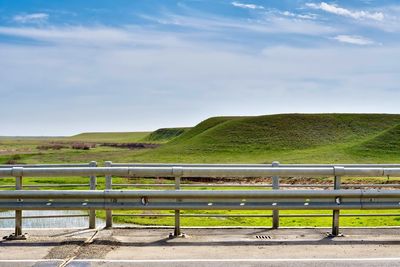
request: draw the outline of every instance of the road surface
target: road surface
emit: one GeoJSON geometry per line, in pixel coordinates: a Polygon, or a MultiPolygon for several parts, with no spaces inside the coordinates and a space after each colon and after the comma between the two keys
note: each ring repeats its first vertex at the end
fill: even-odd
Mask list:
{"type": "MultiPolygon", "coordinates": [[[[265,229],[185,229],[186,238],[169,238],[170,229],[147,229],[99,229],[95,230],[77,229],[50,229],[44,230],[32,229],[24,230],[29,233],[28,240],[20,241],[0,241],[0,266],[149,266],[154,267],[177,266],[290,266],[300,267],[311,266],[400,266],[400,228],[382,229],[342,229],[344,237],[328,238],[325,233],[330,229],[281,229],[277,230],[265,229]]],[[[0,233],[4,236],[11,233],[12,229],[7,230],[1,229],[0,233]]]]}

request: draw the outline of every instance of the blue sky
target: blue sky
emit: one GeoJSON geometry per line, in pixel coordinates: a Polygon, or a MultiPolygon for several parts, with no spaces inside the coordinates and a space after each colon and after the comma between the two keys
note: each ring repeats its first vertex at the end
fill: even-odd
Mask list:
{"type": "Polygon", "coordinates": [[[385,0],[316,1],[312,0],[251,0],[247,1],[203,0],[172,1],[138,0],[60,0],[0,0],[0,69],[1,121],[0,135],[67,135],[87,131],[126,131],[153,130],[161,127],[180,126],[191,126],[210,116],[229,115],[253,115],[300,112],[360,112],[399,113],[400,81],[400,2],[385,0]]]}

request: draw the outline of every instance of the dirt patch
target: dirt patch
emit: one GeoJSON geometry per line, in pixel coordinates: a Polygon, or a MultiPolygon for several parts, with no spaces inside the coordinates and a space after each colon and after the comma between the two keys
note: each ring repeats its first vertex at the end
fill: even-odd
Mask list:
{"type": "Polygon", "coordinates": [[[83,239],[79,240],[75,239],[69,239],[61,242],[50,250],[50,252],[46,255],[45,259],[65,259],[69,258],[74,257],[79,250],[80,246],[82,246],[83,245],[85,240],[83,239]]]}
{"type": "Polygon", "coordinates": [[[112,237],[106,237],[108,238],[103,238],[94,240],[92,243],[88,244],[83,244],[79,249],[76,254],[76,259],[98,259],[105,258],[105,257],[109,252],[114,250],[114,249],[118,248],[118,240],[112,237]]]}
{"type": "Polygon", "coordinates": [[[117,248],[118,241],[112,237],[111,231],[103,231],[99,230],[89,234],[89,236],[85,238],[81,238],[73,237],[64,240],[52,248],[48,254],[45,258],[48,259],[63,259],[66,261],[73,259],[97,259],[104,258],[107,254],[109,252],[117,248]]]}

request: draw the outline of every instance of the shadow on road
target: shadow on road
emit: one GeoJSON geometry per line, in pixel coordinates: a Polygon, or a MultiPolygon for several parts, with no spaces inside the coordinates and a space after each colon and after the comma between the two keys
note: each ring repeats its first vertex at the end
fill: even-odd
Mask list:
{"type": "MultiPolygon", "coordinates": [[[[168,238],[163,238],[155,241],[147,242],[131,242],[133,241],[126,242],[104,239],[97,239],[92,242],[92,245],[100,245],[118,247],[150,247],[165,246],[186,247],[191,246],[195,247],[202,246],[279,246],[286,245],[284,246],[319,245],[400,245],[400,240],[387,240],[383,241],[375,240],[348,240],[342,239],[340,240],[327,237],[319,240],[274,240],[252,241],[190,241],[190,239],[181,239],[178,241],[168,238]]],[[[31,241],[27,240],[25,241],[0,241],[0,246],[7,247],[13,246],[17,247],[52,246],[50,247],[72,245],[82,245],[85,240],[75,240],[58,242],[46,241],[31,241]]]]}

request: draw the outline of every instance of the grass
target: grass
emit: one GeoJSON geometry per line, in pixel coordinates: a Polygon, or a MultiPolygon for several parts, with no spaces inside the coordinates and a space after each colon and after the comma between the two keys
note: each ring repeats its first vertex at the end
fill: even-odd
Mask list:
{"type": "Polygon", "coordinates": [[[96,132],[92,133],[83,133],[69,137],[65,138],[66,141],[75,141],[96,142],[110,142],[123,143],[138,142],[145,138],[145,137],[151,133],[152,132],[96,132]]]}
{"type": "Polygon", "coordinates": [[[143,141],[155,143],[166,143],[180,136],[191,129],[192,128],[161,128],[151,133],[144,138],[143,141]]]}
{"type": "MultiPolygon", "coordinates": [[[[181,226],[257,226],[272,227],[272,219],[263,217],[181,217],[181,226]]],[[[361,227],[384,226],[400,226],[400,215],[398,216],[392,216],[364,217],[360,216],[348,217],[340,217],[340,223],[341,227],[361,227]]],[[[280,227],[331,227],[333,220],[329,217],[296,218],[280,217],[280,227]]],[[[127,223],[143,225],[159,225],[174,226],[174,217],[163,217],[151,216],[141,217],[133,216],[129,217],[125,216],[115,216],[113,222],[120,223],[127,223]]],[[[182,211],[181,214],[269,214],[273,213],[270,211],[186,211],[182,211]]],[[[341,214],[373,214],[382,213],[380,214],[391,213],[400,214],[400,210],[383,210],[378,212],[365,210],[363,211],[342,211],[341,214]]],[[[280,214],[332,214],[332,211],[280,211],[280,214]]],[[[143,212],[125,211],[113,211],[114,213],[123,214],[143,214],[143,212]]],[[[152,213],[147,212],[147,215],[152,214],[168,214],[173,215],[175,211],[166,211],[158,212],[156,211],[152,213]]],[[[104,212],[99,212],[98,215],[104,218],[104,212]]]]}
{"type": "Polygon", "coordinates": [[[275,115],[248,117],[216,117],[205,120],[194,127],[186,129],[176,128],[160,129],[148,135],[144,133],[90,133],[78,135],[64,140],[75,140],[121,142],[125,140],[130,140],[163,143],[161,147],[154,149],[133,150],[98,147],[87,152],[70,150],[52,151],[40,151],[34,150],[38,143],[48,142],[42,139],[38,140],[0,140],[0,164],[6,162],[12,154],[21,154],[23,163],[54,163],[81,162],[110,160],[116,162],[167,162],[218,163],[267,163],[277,160],[283,163],[396,163],[400,157],[400,115],[380,114],[282,114],[275,115]],[[10,153],[1,152],[11,149],[15,150],[10,153]]]}
{"type": "Polygon", "coordinates": [[[398,162],[400,151],[396,145],[400,144],[399,126],[400,122],[400,115],[380,114],[283,114],[251,117],[218,117],[207,119],[165,145],[142,155],[135,161],[184,162],[198,162],[263,163],[277,160],[286,163],[294,163],[303,162],[314,163],[357,162],[361,163],[376,162],[398,162]],[[388,150],[392,153],[384,153],[388,150]],[[390,139],[391,143],[386,142],[390,139]]]}

